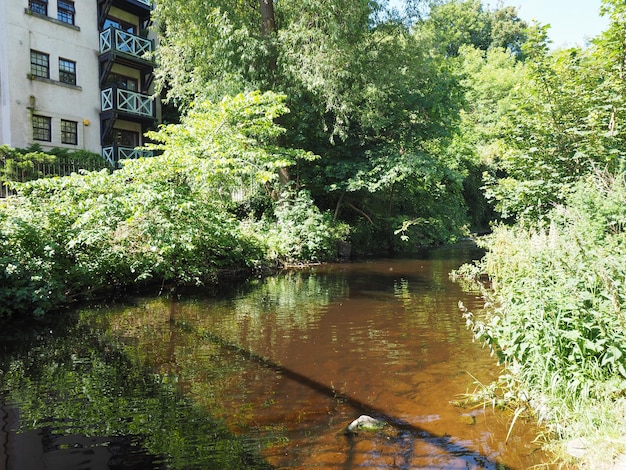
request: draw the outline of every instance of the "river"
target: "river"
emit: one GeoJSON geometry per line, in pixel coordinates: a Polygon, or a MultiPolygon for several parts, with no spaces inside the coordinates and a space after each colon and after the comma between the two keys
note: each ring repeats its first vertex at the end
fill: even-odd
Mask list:
{"type": "Polygon", "coordinates": [[[170,296],[128,298],[124,302],[92,307],[41,322],[35,328],[11,325],[0,336],[0,467],[8,470],[130,468],[179,469],[298,468],[347,469],[366,468],[523,469],[550,462],[536,441],[537,427],[521,418],[514,422],[513,413],[490,406],[458,407],[464,395],[492,382],[500,372],[488,350],[472,340],[459,311],[458,301],[478,312],[483,302],[477,293],[464,291],[447,277],[451,270],[482,255],[472,243],[427,250],[413,259],[381,259],[325,265],[290,271],[229,288],[216,297],[198,291],[170,296]],[[387,423],[379,432],[344,433],[346,426],[361,415],[368,415],[387,423]]]}

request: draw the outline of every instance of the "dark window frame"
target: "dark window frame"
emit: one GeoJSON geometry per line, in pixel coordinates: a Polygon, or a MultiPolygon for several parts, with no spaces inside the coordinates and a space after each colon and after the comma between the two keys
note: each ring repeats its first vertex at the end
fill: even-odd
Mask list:
{"type": "Polygon", "coordinates": [[[74,2],[69,0],[57,0],[57,19],[63,23],[75,25],[75,9],[74,2]]]}
{"type": "Polygon", "coordinates": [[[31,75],[35,77],[50,79],[50,65],[49,54],[45,53],[35,50],[31,49],[30,52],[31,75]]]}
{"type": "Polygon", "coordinates": [[[30,12],[38,14],[45,16],[48,16],[48,0],[29,0],[29,6],[28,8],[30,12]]]}
{"type": "Polygon", "coordinates": [[[68,59],[63,58],[59,58],[59,81],[66,84],[73,85],[77,85],[76,62],[68,59]]]}
{"type": "Polygon", "coordinates": [[[37,115],[33,115],[32,118],[33,140],[43,141],[48,142],[52,142],[52,121],[50,117],[46,116],[37,115]]]}
{"type": "Polygon", "coordinates": [[[61,119],[61,143],[66,144],[74,145],[78,145],[78,122],[74,121],[67,120],[61,119]]]}

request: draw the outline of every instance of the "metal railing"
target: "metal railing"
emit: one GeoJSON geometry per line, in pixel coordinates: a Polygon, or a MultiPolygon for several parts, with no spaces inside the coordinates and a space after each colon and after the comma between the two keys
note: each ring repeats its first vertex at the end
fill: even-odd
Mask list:
{"type": "Polygon", "coordinates": [[[110,87],[101,91],[101,108],[102,112],[112,110],[121,111],[145,117],[154,117],[154,100],[151,96],[114,87],[110,87]]]}
{"type": "Polygon", "coordinates": [[[85,161],[69,157],[57,157],[52,161],[40,162],[32,161],[27,164],[23,163],[17,163],[10,159],[0,158],[0,198],[5,198],[16,193],[9,188],[10,182],[25,182],[43,178],[68,176],[81,170],[96,171],[106,168],[110,170],[112,166],[103,159],[102,161],[92,160],[85,161]]]}
{"type": "Polygon", "coordinates": [[[100,33],[100,54],[113,50],[130,54],[138,58],[145,58],[144,55],[151,53],[153,49],[152,45],[152,41],[114,27],[110,27],[100,33]]]}
{"type": "Polygon", "coordinates": [[[120,160],[127,159],[134,159],[154,156],[151,151],[144,150],[137,148],[112,145],[111,146],[103,147],[102,152],[103,157],[107,160],[112,167],[117,167],[120,160]]]}

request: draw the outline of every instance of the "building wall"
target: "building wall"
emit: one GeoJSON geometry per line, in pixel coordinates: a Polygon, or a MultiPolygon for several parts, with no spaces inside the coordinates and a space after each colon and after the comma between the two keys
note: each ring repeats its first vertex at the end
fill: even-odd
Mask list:
{"type": "Polygon", "coordinates": [[[101,152],[100,131],[100,96],[98,54],[99,48],[99,34],[97,26],[97,2],[93,0],[75,0],[75,27],[57,21],[57,1],[49,0],[47,18],[28,11],[28,0],[0,0],[0,143],[15,147],[26,147],[34,143],[40,144],[43,148],[62,147],[70,149],[84,149],[101,152]],[[31,49],[49,54],[50,79],[33,78],[30,74],[31,69],[30,58],[31,49]],[[51,142],[34,141],[31,118],[33,114],[51,118],[51,142]],[[59,57],[76,62],[76,86],[68,85],[59,81],[59,57]],[[62,144],[60,127],[62,119],[77,122],[78,145],[62,144]]]}
{"type": "Polygon", "coordinates": [[[7,9],[9,0],[0,0],[0,145],[11,142],[10,115],[9,71],[8,50],[9,50],[7,21],[7,9]]]}

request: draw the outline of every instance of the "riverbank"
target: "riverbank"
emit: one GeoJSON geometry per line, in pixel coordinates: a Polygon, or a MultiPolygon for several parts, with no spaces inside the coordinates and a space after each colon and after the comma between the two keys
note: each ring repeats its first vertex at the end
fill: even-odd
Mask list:
{"type": "Polygon", "coordinates": [[[498,382],[503,397],[510,399],[512,408],[525,407],[534,411],[539,421],[545,423],[550,432],[551,445],[565,461],[588,468],[621,466],[626,446],[626,292],[623,288],[626,284],[626,185],[623,177],[610,178],[605,175],[587,180],[576,187],[566,204],[555,208],[546,222],[533,224],[495,227],[494,234],[483,240],[488,253],[477,266],[465,268],[466,273],[490,278],[490,288],[484,291],[486,303],[483,311],[468,311],[465,315],[477,338],[489,346],[506,370],[498,382]]]}
{"type": "Polygon", "coordinates": [[[269,204],[262,216],[237,216],[238,204],[219,195],[215,185],[197,181],[196,175],[202,173],[203,160],[190,158],[180,162],[160,156],[144,160],[130,161],[112,174],[106,171],[77,174],[61,178],[46,178],[18,185],[18,195],[0,201],[0,273],[4,273],[3,288],[0,292],[0,316],[18,315],[40,316],[79,300],[136,286],[159,285],[186,286],[213,285],[234,274],[259,272],[290,262],[304,262],[332,259],[336,256],[336,243],[347,235],[347,226],[332,221],[330,216],[319,211],[305,191],[285,191],[279,204],[269,204]]]}

